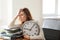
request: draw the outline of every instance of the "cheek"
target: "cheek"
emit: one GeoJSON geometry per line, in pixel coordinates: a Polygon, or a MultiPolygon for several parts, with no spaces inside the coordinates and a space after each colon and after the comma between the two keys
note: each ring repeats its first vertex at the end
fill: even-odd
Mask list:
{"type": "Polygon", "coordinates": [[[21,16],[22,21],[23,20],[26,20],[26,16],[21,16]]]}
{"type": "Polygon", "coordinates": [[[26,17],[23,17],[24,20],[26,20],[26,17]]]}

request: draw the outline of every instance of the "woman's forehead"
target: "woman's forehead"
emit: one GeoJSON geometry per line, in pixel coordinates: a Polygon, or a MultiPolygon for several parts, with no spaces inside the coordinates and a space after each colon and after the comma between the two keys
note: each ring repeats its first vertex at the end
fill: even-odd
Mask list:
{"type": "Polygon", "coordinates": [[[20,15],[27,15],[23,12],[20,12],[20,15]]]}

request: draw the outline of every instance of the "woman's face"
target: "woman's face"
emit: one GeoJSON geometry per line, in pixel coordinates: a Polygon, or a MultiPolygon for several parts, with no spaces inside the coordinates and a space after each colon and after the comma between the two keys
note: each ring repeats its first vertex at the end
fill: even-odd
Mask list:
{"type": "Polygon", "coordinates": [[[19,20],[23,22],[26,21],[27,18],[25,13],[22,11],[21,11],[19,15],[19,20]]]}

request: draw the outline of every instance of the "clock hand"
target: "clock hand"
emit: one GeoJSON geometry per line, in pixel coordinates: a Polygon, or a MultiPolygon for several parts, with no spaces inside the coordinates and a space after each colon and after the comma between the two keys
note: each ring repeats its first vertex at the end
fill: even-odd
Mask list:
{"type": "Polygon", "coordinates": [[[31,31],[35,24],[31,27],[30,31],[31,31]]]}
{"type": "Polygon", "coordinates": [[[25,28],[23,29],[29,30],[31,29],[25,28]]]}

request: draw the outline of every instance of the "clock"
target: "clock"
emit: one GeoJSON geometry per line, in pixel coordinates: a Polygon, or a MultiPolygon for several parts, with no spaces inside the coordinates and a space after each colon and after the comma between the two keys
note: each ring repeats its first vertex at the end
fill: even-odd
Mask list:
{"type": "Polygon", "coordinates": [[[30,21],[26,21],[23,25],[23,34],[26,35],[32,36],[39,35],[40,31],[40,27],[39,26],[36,22],[30,21]]]}

